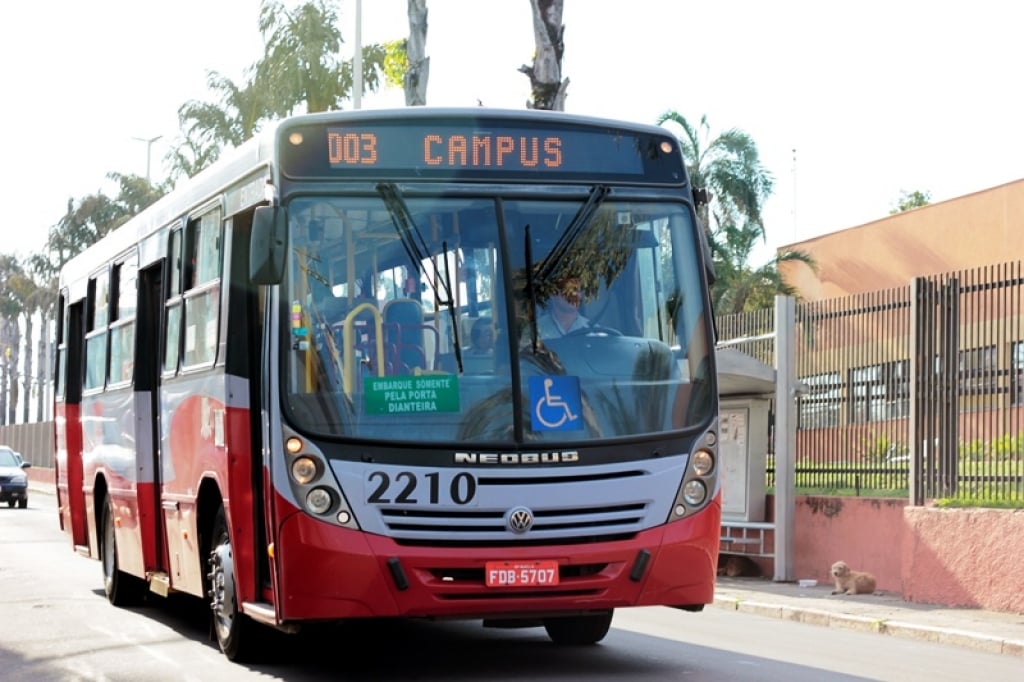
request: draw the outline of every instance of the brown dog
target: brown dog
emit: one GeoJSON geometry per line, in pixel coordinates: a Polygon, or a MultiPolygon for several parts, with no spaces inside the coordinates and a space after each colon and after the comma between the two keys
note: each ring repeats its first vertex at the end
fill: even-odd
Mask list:
{"type": "Polygon", "coordinates": [[[836,589],[831,594],[870,594],[874,592],[876,587],[876,579],[871,573],[852,570],[844,561],[838,561],[831,566],[831,574],[834,579],[836,589]]]}

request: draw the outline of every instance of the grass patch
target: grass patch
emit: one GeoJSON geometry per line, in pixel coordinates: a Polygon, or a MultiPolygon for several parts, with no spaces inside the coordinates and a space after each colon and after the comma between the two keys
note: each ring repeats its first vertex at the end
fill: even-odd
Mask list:
{"type": "Polygon", "coordinates": [[[982,508],[1005,509],[1024,509],[1024,500],[986,499],[943,498],[934,500],[934,506],[941,508],[982,508]]]}

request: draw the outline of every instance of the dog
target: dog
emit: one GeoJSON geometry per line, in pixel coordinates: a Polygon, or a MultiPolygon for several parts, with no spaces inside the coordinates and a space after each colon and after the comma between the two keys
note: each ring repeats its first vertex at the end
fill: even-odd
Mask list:
{"type": "Polygon", "coordinates": [[[853,570],[843,561],[836,561],[831,568],[831,574],[834,578],[835,588],[831,594],[846,594],[850,595],[861,594],[873,594],[876,587],[876,580],[872,573],[853,570]]]}
{"type": "Polygon", "coordinates": [[[748,557],[733,555],[728,556],[720,555],[717,573],[718,576],[736,577],[761,577],[761,572],[759,566],[748,557]]]}

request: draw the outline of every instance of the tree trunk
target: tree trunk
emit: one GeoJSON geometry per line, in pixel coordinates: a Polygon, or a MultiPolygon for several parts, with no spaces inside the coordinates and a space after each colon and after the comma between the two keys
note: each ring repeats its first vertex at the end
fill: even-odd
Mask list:
{"type": "Polygon", "coordinates": [[[11,351],[8,365],[10,393],[8,407],[8,424],[17,424],[17,406],[19,401],[20,389],[19,382],[20,330],[16,320],[7,320],[9,328],[8,337],[11,341],[10,345],[11,351]]]}
{"type": "Polygon", "coordinates": [[[32,371],[33,359],[32,349],[33,345],[33,331],[32,314],[26,315],[25,332],[25,342],[26,354],[24,370],[22,375],[24,391],[24,398],[22,406],[22,410],[23,414],[21,423],[30,423],[29,417],[31,398],[31,389],[34,376],[32,371]]]}
{"type": "Polygon", "coordinates": [[[40,388],[37,398],[37,407],[38,421],[46,421],[51,418],[51,408],[56,386],[55,375],[55,363],[54,350],[51,338],[51,322],[52,308],[43,308],[37,359],[38,367],[37,373],[39,378],[38,384],[40,388]]]}
{"type": "Polygon", "coordinates": [[[530,0],[533,16],[536,50],[533,66],[522,65],[518,70],[527,75],[531,83],[532,101],[527,102],[527,108],[563,111],[567,94],[569,79],[562,79],[561,67],[564,50],[564,27],[561,23],[563,11],[563,0],[530,0]]]}
{"type": "Polygon", "coordinates": [[[429,57],[425,57],[425,48],[427,32],[427,15],[426,0],[408,0],[409,36],[406,49],[409,66],[404,78],[404,86],[406,106],[421,106],[426,104],[426,94],[429,72],[429,57]]]}
{"type": "Polygon", "coordinates": [[[6,317],[0,324],[0,369],[0,424],[8,425],[15,423],[18,394],[19,390],[17,372],[18,344],[18,326],[16,322],[6,317]]]}

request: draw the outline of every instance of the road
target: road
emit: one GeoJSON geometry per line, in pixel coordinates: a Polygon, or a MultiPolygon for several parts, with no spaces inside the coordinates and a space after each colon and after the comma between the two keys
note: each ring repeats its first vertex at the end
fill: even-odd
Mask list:
{"type": "Polygon", "coordinates": [[[1014,679],[1020,675],[1020,659],[936,644],[776,620],[714,608],[695,615],[657,607],[618,611],[609,637],[596,647],[558,648],[551,644],[541,629],[507,630],[484,629],[476,622],[401,622],[355,623],[331,628],[303,637],[280,637],[266,661],[254,666],[229,663],[208,638],[204,607],[195,600],[153,598],[153,604],[137,609],[116,609],[102,596],[100,563],[76,555],[58,527],[53,496],[36,493],[25,510],[0,507],[0,678],[10,682],[98,681],[155,682],[261,680],[646,680],[813,681],[824,680],[931,680],[1014,679]]]}

